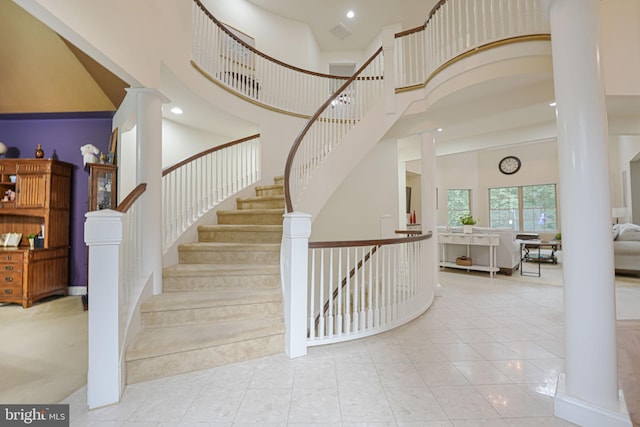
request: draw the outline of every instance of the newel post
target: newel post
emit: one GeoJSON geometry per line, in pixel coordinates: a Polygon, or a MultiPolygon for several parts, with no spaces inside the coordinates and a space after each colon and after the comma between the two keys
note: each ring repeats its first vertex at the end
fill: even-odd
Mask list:
{"type": "Polygon", "coordinates": [[[281,276],[284,298],[285,336],[285,352],[289,358],[293,358],[306,355],[307,351],[307,326],[308,252],[308,245],[311,229],[311,215],[303,213],[285,213],[283,227],[283,236],[281,252],[281,276]]]}
{"type": "Polygon", "coordinates": [[[88,326],[88,361],[87,384],[87,403],[90,409],[119,402],[123,383],[120,364],[121,340],[119,326],[120,287],[119,282],[120,262],[119,251],[123,233],[123,213],[111,210],[100,210],[87,213],[84,230],[85,242],[89,247],[88,295],[89,299],[88,326]]]}

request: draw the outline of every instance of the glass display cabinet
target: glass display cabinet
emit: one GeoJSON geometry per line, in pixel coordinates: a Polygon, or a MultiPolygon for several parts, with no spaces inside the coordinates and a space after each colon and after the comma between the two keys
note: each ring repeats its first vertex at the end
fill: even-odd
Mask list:
{"type": "Polygon", "coordinates": [[[117,202],[117,166],[108,164],[87,163],[86,167],[88,168],[89,172],[88,205],[88,211],[92,211],[106,209],[115,209],[117,202]]]}

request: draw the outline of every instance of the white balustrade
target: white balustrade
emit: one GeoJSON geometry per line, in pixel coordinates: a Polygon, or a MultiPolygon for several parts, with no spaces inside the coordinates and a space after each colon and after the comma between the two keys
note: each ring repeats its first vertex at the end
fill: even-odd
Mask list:
{"type": "Polygon", "coordinates": [[[346,246],[326,247],[311,243],[309,254],[308,326],[308,345],[317,345],[359,338],[387,330],[407,322],[423,312],[433,299],[433,283],[427,283],[423,269],[425,252],[425,243],[429,236],[423,236],[416,239],[388,239],[382,244],[369,245],[356,242],[346,246]]]}
{"type": "Polygon", "coordinates": [[[440,6],[428,20],[424,27],[396,35],[395,59],[396,67],[396,88],[405,88],[423,84],[443,65],[464,53],[498,41],[525,36],[550,33],[549,24],[544,18],[540,0],[449,0],[440,6]]]}
{"type": "Polygon", "coordinates": [[[317,120],[310,122],[309,127],[305,129],[289,168],[285,173],[285,180],[288,180],[288,186],[290,197],[293,203],[299,199],[306,185],[323,162],[343,140],[345,136],[362,118],[381,97],[383,88],[383,76],[384,72],[382,51],[380,48],[358,72],[357,78],[344,88],[340,92],[330,103],[325,102],[317,112],[317,120]]]}
{"type": "Polygon", "coordinates": [[[196,157],[189,161],[181,162],[179,167],[169,168],[163,175],[162,181],[163,209],[163,248],[167,248],[200,217],[213,208],[220,202],[241,190],[257,182],[261,177],[260,144],[259,134],[255,136],[224,145],[222,149],[214,149],[203,155],[196,157]]]}
{"type": "Polygon", "coordinates": [[[311,116],[317,109],[333,92],[339,86],[346,81],[345,77],[332,76],[305,70],[283,63],[256,50],[250,45],[251,39],[241,40],[241,34],[230,29],[215,19],[198,1],[193,1],[192,20],[193,30],[192,61],[198,69],[213,81],[249,99],[273,108],[299,115],[311,116]]]}

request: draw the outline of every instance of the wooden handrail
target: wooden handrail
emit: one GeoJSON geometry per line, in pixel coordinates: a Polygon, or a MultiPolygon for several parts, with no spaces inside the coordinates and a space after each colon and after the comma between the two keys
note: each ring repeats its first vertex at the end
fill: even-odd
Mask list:
{"type": "Polygon", "coordinates": [[[284,187],[286,210],[288,212],[293,212],[293,209],[289,185],[289,180],[293,163],[293,161],[302,141],[314,123],[318,120],[320,116],[343,91],[354,81],[358,79],[358,77],[377,56],[382,53],[382,47],[380,47],[347,81],[326,100],[308,121],[296,138],[289,153],[285,166],[284,179],[284,187]]]}
{"type": "Polygon", "coordinates": [[[435,14],[439,8],[443,6],[447,1],[448,0],[440,0],[431,10],[428,16],[425,21],[424,25],[426,28],[426,26],[431,19],[435,14]]]}
{"type": "Polygon", "coordinates": [[[255,134],[250,136],[239,139],[211,148],[197,154],[191,156],[163,170],[162,175],[163,177],[177,169],[202,157],[211,153],[245,142],[254,139],[259,138],[261,134],[255,134]]]}
{"type": "Polygon", "coordinates": [[[405,237],[399,238],[378,239],[372,240],[337,241],[325,242],[309,242],[308,249],[334,248],[364,246],[381,246],[394,244],[415,242],[428,239],[432,237],[432,231],[429,231],[418,236],[405,237]]]}
{"type": "Polygon", "coordinates": [[[448,0],[440,0],[431,10],[424,23],[424,24],[414,28],[406,30],[400,32],[395,34],[395,38],[400,38],[418,32],[423,31],[426,27],[428,23],[435,14],[439,8],[443,6],[448,0]]]}
{"type": "Polygon", "coordinates": [[[147,184],[145,183],[141,183],[130,192],[119,205],[115,210],[122,213],[126,213],[140,196],[145,192],[147,184]]]}

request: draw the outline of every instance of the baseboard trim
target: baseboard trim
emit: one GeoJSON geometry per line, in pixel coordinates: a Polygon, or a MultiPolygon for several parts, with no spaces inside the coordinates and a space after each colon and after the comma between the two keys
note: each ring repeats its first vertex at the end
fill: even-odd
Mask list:
{"type": "Polygon", "coordinates": [[[87,287],[85,286],[68,286],[68,289],[67,294],[71,296],[85,295],[87,292],[87,287]]]}
{"type": "Polygon", "coordinates": [[[619,390],[618,407],[617,411],[601,407],[591,403],[566,394],[566,378],[564,373],[559,375],[556,393],[554,400],[554,415],[558,417],[584,427],[632,427],[631,420],[627,409],[622,390],[619,390]]]}

